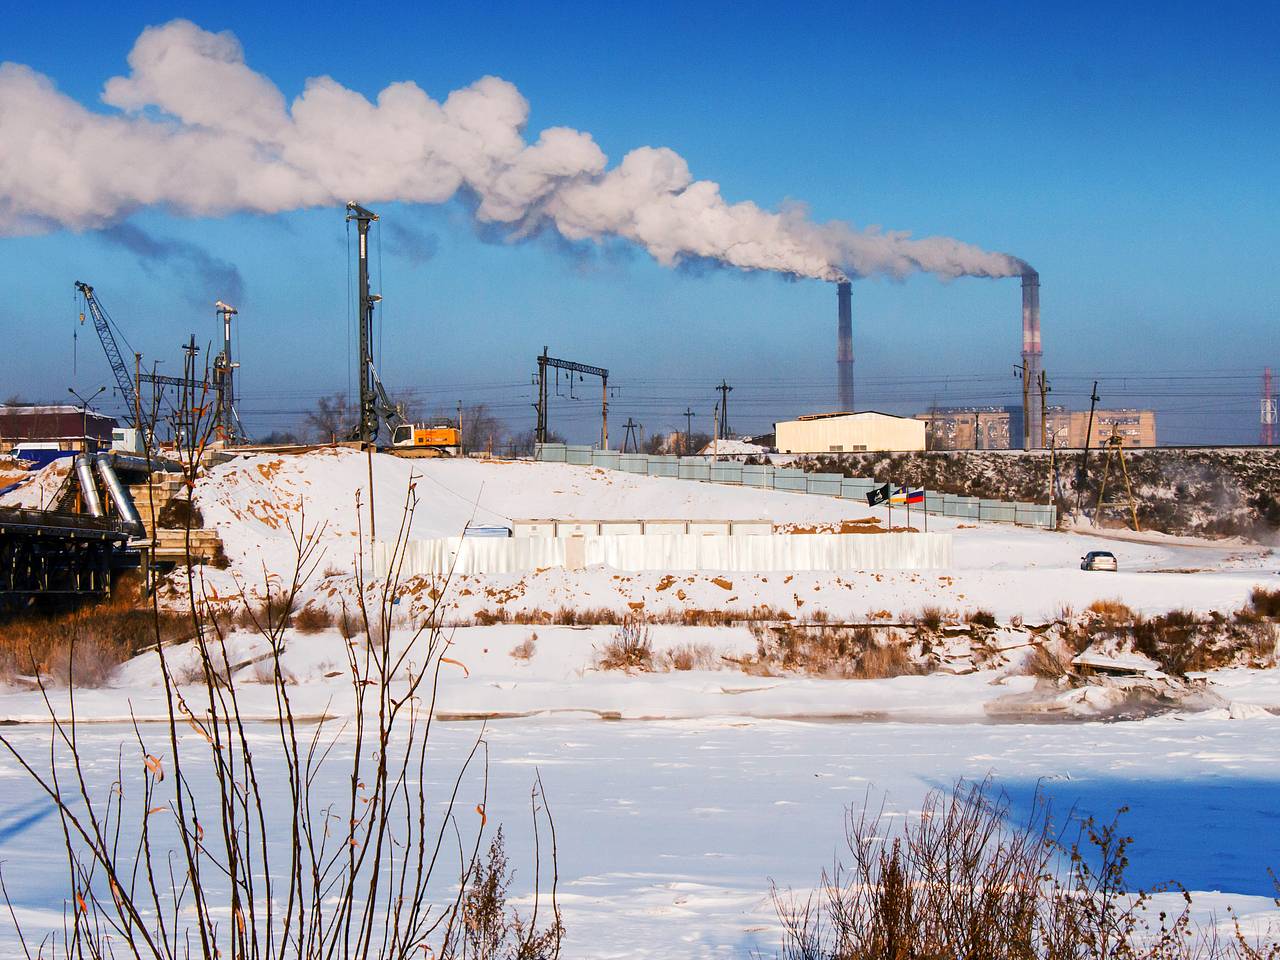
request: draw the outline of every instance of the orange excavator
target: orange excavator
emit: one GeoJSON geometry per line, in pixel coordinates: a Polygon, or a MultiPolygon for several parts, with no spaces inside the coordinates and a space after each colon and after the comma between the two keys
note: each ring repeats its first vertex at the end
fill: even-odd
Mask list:
{"type": "Polygon", "coordinates": [[[431,424],[402,422],[394,426],[392,433],[390,452],[397,456],[411,458],[454,456],[461,456],[461,433],[453,424],[447,422],[431,424]]]}

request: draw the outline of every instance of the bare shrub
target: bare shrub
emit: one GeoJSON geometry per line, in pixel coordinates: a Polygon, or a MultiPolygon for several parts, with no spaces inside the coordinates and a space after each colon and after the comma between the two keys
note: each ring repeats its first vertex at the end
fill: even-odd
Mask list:
{"type": "Polygon", "coordinates": [[[536,900],[533,913],[527,921],[507,905],[508,891],[513,878],[505,848],[503,829],[499,827],[490,843],[486,859],[475,864],[463,903],[464,932],[461,956],[478,960],[552,960],[558,956],[564,928],[557,908],[553,910],[553,920],[545,929],[538,929],[536,900]]]}
{"type": "Polygon", "coordinates": [[[1051,640],[1035,645],[1022,664],[1022,673],[1025,675],[1054,680],[1070,675],[1073,671],[1072,660],[1075,654],[1064,647],[1062,643],[1051,640]]]}
{"type": "Polygon", "coordinates": [[[714,669],[720,664],[714,648],[707,644],[685,643],[664,651],[663,660],[668,669],[683,672],[695,670],[709,670],[714,669]]]}
{"type": "Polygon", "coordinates": [[[1269,590],[1259,587],[1252,590],[1250,597],[1250,606],[1255,613],[1260,616],[1275,618],[1280,618],[1280,588],[1269,590]]]}
{"type": "Polygon", "coordinates": [[[967,614],[965,619],[969,624],[990,629],[994,629],[998,624],[995,615],[990,611],[982,608],[972,611],[967,614]]]}
{"type": "Polygon", "coordinates": [[[904,621],[910,622],[914,621],[919,627],[932,632],[936,632],[940,629],[945,616],[945,611],[935,606],[925,606],[913,617],[904,617],[904,621]]]}
{"type": "Polygon", "coordinates": [[[484,608],[477,611],[473,617],[473,624],[479,626],[490,626],[512,622],[511,613],[504,607],[500,607],[495,610],[484,608]]]}
{"type": "Polygon", "coordinates": [[[611,669],[652,671],[654,666],[653,654],[649,627],[637,617],[628,617],[618,628],[611,639],[598,654],[597,661],[599,668],[607,670],[611,669]]]}
{"type": "Polygon", "coordinates": [[[510,651],[510,655],[515,659],[523,661],[528,661],[536,654],[536,644],[538,639],[537,632],[530,633],[530,634],[510,651]]]}
{"type": "Polygon", "coordinates": [[[1117,821],[1103,825],[1089,817],[1069,842],[1051,828],[1048,804],[1038,794],[1025,821],[1014,825],[1007,796],[993,793],[989,782],[961,782],[947,795],[933,790],[925,799],[919,817],[908,820],[886,817],[883,811],[849,812],[846,820],[847,861],[823,872],[815,892],[803,900],[772,890],[785,938],[781,956],[790,960],[951,960],[955,958],[1021,958],[1025,960],[1060,960],[1064,958],[1155,958],[1273,960],[1280,955],[1280,944],[1248,943],[1241,933],[1225,944],[1212,930],[1197,930],[1190,921],[1191,897],[1184,892],[1181,912],[1150,917],[1145,913],[1153,891],[1134,890],[1125,878],[1132,838],[1121,834],[1117,821]]]}
{"type": "Polygon", "coordinates": [[[315,603],[303,607],[292,619],[292,626],[302,634],[315,634],[334,627],[336,621],[332,611],[315,603]]]}

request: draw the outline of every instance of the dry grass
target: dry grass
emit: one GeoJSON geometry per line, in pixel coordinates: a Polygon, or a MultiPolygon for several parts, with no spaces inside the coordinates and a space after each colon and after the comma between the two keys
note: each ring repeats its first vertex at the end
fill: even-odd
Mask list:
{"type": "Polygon", "coordinates": [[[538,639],[537,632],[532,632],[511,650],[510,654],[515,660],[528,661],[536,654],[536,644],[538,639]]]}
{"type": "Polygon", "coordinates": [[[60,686],[72,682],[78,687],[97,687],[106,683],[117,666],[156,642],[158,628],[160,641],[166,642],[192,635],[191,617],[173,613],[160,613],[158,622],[152,610],[138,606],[136,595],[129,591],[107,601],[53,614],[25,613],[0,622],[0,680],[11,682],[19,677],[37,677],[60,686]]]}
{"type": "Polygon", "coordinates": [[[299,632],[305,634],[315,634],[334,627],[336,622],[334,614],[327,608],[316,605],[307,605],[292,617],[292,625],[299,632]]]}
{"type": "Polygon", "coordinates": [[[910,648],[893,630],[888,632],[870,625],[842,626],[822,625],[816,626],[789,625],[770,629],[752,629],[757,641],[757,663],[816,676],[856,679],[880,679],[924,673],[926,669],[912,658],[910,648]]]}
{"type": "Polygon", "coordinates": [[[1134,613],[1128,606],[1118,599],[1104,599],[1094,601],[1086,608],[1088,613],[1095,615],[1105,625],[1112,626],[1129,623],[1134,620],[1134,613]]]}
{"type": "Polygon", "coordinates": [[[597,665],[602,669],[636,670],[648,672],[654,670],[654,658],[649,628],[643,621],[631,616],[621,624],[597,656],[597,665]]]}

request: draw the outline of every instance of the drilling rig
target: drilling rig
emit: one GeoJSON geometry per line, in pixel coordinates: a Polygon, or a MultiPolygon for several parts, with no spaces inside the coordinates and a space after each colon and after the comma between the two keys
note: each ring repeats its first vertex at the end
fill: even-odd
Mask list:
{"type": "Polygon", "coordinates": [[[363,445],[377,446],[379,436],[385,426],[386,446],[395,455],[409,457],[455,456],[461,453],[461,432],[451,424],[416,424],[407,422],[388,395],[375,366],[373,352],[373,324],[375,307],[382,297],[369,291],[368,238],[371,225],[379,219],[377,215],[354,201],[347,204],[347,221],[356,223],[358,237],[357,270],[359,309],[359,422],[351,437],[363,445]]]}

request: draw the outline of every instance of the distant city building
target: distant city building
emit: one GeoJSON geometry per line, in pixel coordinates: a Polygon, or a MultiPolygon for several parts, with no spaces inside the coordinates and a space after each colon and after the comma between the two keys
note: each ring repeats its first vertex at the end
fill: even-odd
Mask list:
{"type": "MultiPolygon", "coordinates": [[[[916,419],[925,422],[928,450],[961,450],[965,449],[994,450],[1017,449],[1022,448],[1022,417],[1020,408],[1004,407],[940,408],[916,415],[916,419]]],[[[1151,410],[1123,409],[1094,410],[1090,447],[1098,447],[1114,434],[1121,436],[1126,447],[1155,447],[1157,442],[1155,412],[1151,410]]],[[[1089,411],[1073,411],[1050,407],[1046,417],[1046,436],[1056,448],[1083,448],[1089,428],[1089,411]]],[[[1033,445],[1039,448],[1039,438],[1033,438],[1033,445]]]]}
{"type": "Polygon", "coordinates": [[[918,420],[871,411],[866,412],[817,414],[775,424],[776,449],[780,453],[831,453],[869,451],[916,451],[926,449],[926,425],[918,420]]]}
{"type": "Polygon", "coordinates": [[[8,452],[17,447],[32,449],[75,451],[106,449],[110,447],[117,422],[113,417],[106,416],[71,405],[0,405],[0,452],[8,452]]]}

